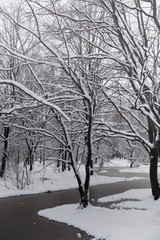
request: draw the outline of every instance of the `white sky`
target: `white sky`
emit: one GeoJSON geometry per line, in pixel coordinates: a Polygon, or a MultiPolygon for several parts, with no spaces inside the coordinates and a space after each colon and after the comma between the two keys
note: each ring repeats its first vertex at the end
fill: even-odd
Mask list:
{"type": "Polygon", "coordinates": [[[9,5],[10,3],[14,3],[20,0],[0,0],[0,4],[1,6],[4,5],[9,5]]]}

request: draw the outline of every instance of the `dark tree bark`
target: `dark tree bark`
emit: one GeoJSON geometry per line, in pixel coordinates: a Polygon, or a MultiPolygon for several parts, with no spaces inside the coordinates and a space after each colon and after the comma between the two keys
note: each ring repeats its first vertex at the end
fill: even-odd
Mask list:
{"type": "Polygon", "coordinates": [[[150,178],[152,193],[153,195],[155,200],[159,199],[160,194],[160,190],[159,185],[157,173],[158,165],[158,153],[156,148],[150,150],[150,178]]]}
{"type": "Polygon", "coordinates": [[[80,198],[80,205],[82,208],[86,208],[88,206],[89,202],[88,190],[81,187],[79,188],[80,198]]]}
{"type": "Polygon", "coordinates": [[[88,151],[87,152],[87,161],[85,166],[86,176],[84,186],[84,188],[79,189],[80,195],[80,205],[84,208],[86,208],[88,206],[89,202],[89,190],[90,180],[90,176],[93,175],[93,170],[92,153],[92,126],[93,116],[92,107],[90,103],[88,105],[89,110],[88,113],[88,127],[87,140],[86,142],[88,151]]]}
{"type": "Polygon", "coordinates": [[[63,173],[66,169],[66,162],[62,162],[62,171],[63,173]]]}
{"type": "Polygon", "coordinates": [[[1,179],[3,177],[5,172],[6,166],[7,157],[8,153],[7,155],[8,149],[8,140],[10,129],[9,127],[4,127],[4,149],[2,158],[1,162],[0,175],[1,179]]]}
{"type": "Polygon", "coordinates": [[[89,187],[90,171],[90,166],[87,166],[86,164],[86,178],[84,186],[82,182],[82,181],[79,175],[74,166],[73,160],[72,157],[73,157],[71,152],[70,151],[70,156],[71,164],[73,168],[75,175],[76,178],[78,183],[78,188],[79,186],[78,190],[80,195],[80,207],[82,208],[86,208],[88,206],[89,202],[88,191],[89,193],[89,187]]]}
{"type": "Polygon", "coordinates": [[[158,179],[158,161],[159,145],[157,145],[158,140],[156,140],[157,132],[157,130],[152,121],[148,117],[148,124],[149,132],[148,130],[149,138],[150,142],[154,145],[154,147],[150,149],[150,154],[149,152],[150,158],[150,180],[152,192],[153,196],[155,200],[159,199],[160,193],[160,191],[158,179]]]}
{"type": "Polygon", "coordinates": [[[29,152],[28,151],[28,155],[25,161],[25,164],[28,164],[31,172],[33,168],[34,158],[34,150],[32,148],[28,148],[29,152]]]}

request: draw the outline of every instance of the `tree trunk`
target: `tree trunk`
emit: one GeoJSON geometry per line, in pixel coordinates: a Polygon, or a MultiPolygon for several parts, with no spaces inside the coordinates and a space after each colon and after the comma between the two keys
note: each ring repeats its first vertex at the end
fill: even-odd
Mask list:
{"type": "Polygon", "coordinates": [[[158,165],[158,153],[156,148],[154,148],[150,150],[150,178],[152,193],[154,197],[155,201],[156,200],[158,199],[160,195],[160,191],[158,179],[157,173],[158,165]]]}
{"type": "Polygon", "coordinates": [[[87,207],[89,203],[88,190],[89,189],[85,189],[81,186],[79,186],[80,200],[80,207],[82,208],[86,208],[87,207]]]}
{"type": "Polygon", "coordinates": [[[31,172],[33,168],[34,158],[34,153],[32,148],[30,148],[28,154],[28,155],[25,161],[25,165],[29,165],[30,170],[31,172]]]}
{"type": "Polygon", "coordinates": [[[6,166],[7,155],[8,147],[8,140],[10,129],[9,127],[4,127],[4,149],[1,163],[0,174],[1,179],[4,175],[5,170],[6,166]]]}
{"type": "Polygon", "coordinates": [[[66,169],[66,163],[64,162],[62,162],[62,171],[63,173],[66,169]]]}
{"type": "Polygon", "coordinates": [[[93,112],[91,103],[90,102],[88,108],[89,106],[88,123],[88,132],[86,138],[87,138],[86,141],[88,151],[87,154],[87,161],[85,167],[86,176],[85,178],[84,189],[79,189],[80,193],[80,205],[84,208],[86,208],[88,206],[89,200],[89,190],[90,180],[90,176],[93,175],[93,170],[92,153],[92,130],[93,112]]]}
{"type": "Polygon", "coordinates": [[[86,208],[88,205],[89,201],[88,194],[84,192],[83,195],[80,196],[80,205],[82,208],[86,208]]]}
{"type": "Polygon", "coordinates": [[[80,195],[80,208],[86,208],[88,206],[89,202],[88,192],[89,190],[89,184],[90,174],[89,167],[88,170],[86,168],[86,173],[88,173],[89,174],[85,181],[85,185],[83,185],[82,180],[77,170],[76,170],[74,165],[72,153],[70,152],[71,165],[72,165],[75,175],[76,178],[78,183],[78,188],[79,186],[78,190],[80,195]]]}

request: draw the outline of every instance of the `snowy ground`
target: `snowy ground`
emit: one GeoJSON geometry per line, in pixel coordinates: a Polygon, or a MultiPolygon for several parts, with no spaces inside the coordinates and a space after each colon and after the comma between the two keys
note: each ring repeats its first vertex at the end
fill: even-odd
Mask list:
{"type": "Polygon", "coordinates": [[[119,172],[128,172],[143,173],[149,173],[149,166],[147,165],[143,165],[138,167],[132,168],[130,168],[120,169],[119,172]]]}
{"type": "Polygon", "coordinates": [[[160,228],[159,230],[160,223],[160,200],[155,202],[152,198],[150,189],[141,189],[133,190],[135,189],[127,191],[121,194],[114,195],[98,200],[104,202],[116,201],[120,200],[125,199],[125,201],[111,205],[111,209],[106,208],[94,207],[90,205],[87,209],[78,209],[78,205],[73,204],[69,205],[65,205],[58,207],[50,209],[43,210],[39,212],[39,215],[48,218],[48,219],[66,223],[72,225],[81,229],[95,237],[93,239],[120,240],[160,240],[160,228]]]}
{"type": "MultiPolygon", "coordinates": [[[[123,193],[105,197],[98,200],[100,202],[112,202],[109,208],[96,207],[89,205],[88,209],[79,209],[77,204],[65,205],[50,209],[41,210],[38,214],[51,220],[54,220],[72,225],[81,229],[93,236],[93,239],[118,240],[160,240],[160,232],[159,228],[160,222],[160,200],[155,202],[152,197],[150,189],[134,189],[123,193]]],[[[21,190],[16,190],[16,182],[14,185],[12,179],[4,181],[0,180],[0,197],[5,197],[26,194],[30,194],[48,191],[53,191],[78,187],[77,185],[75,177],[72,171],[63,173],[55,171],[52,165],[48,165],[48,167],[43,169],[41,165],[37,164],[29,177],[31,183],[29,186],[25,185],[25,189],[21,190]]],[[[121,172],[137,172],[144,173],[149,171],[149,166],[142,166],[138,168],[130,169],[128,168],[129,164],[128,161],[122,160],[115,160],[105,164],[105,167],[120,167],[122,168],[121,172]]],[[[103,176],[96,174],[91,178],[91,185],[96,185],[105,183],[108,184],[117,182],[134,180],[138,178],[111,177],[103,176]]],[[[84,167],[83,164],[80,168],[81,175],[84,177],[84,167]]],[[[81,238],[80,232],[78,237],[81,238]]]]}
{"type": "Polygon", "coordinates": [[[107,167],[125,167],[129,168],[130,166],[130,162],[128,160],[124,159],[115,159],[117,158],[114,159],[109,161],[103,164],[105,165],[102,166],[107,167]]]}
{"type": "MultiPolygon", "coordinates": [[[[154,201],[151,195],[151,189],[133,189],[123,193],[109,196],[102,198],[97,201],[102,202],[110,202],[110,208],[95,207],[90,205],[87,209],[79,209],[77,204],[65,205],[39,211],[39,215],[47,218],[50,220],[55,220],[59,222],[63,222],[81,229],[85,231],[90,235],[94,236],[93,239],[104,240],[154,240],[160,240],[160,232],[159,228],[160,222],[160,200],[154,201]]],[[[123,171],[129,172],[133,172],[148,173],[149,167],[144,165],[138,168],[134,168],[134,171],[127,168],[123,171]]],[[[115,160],[114,166],[120,166],[115,160]]],[[[125,167],[124,162],[120,167],[125,167]]],[[[79,238],[81,237],[79,233],[79,238]]]]}
{"type": "MultiPolygon", "coordinates": [[[[30,174],[28,171],[28,177],[26,180],[26,176],[25,172],[23,175],[22,170],[18,171],[22,173],[19,176],[19,180],[18,182],[13,179],[15,179],[15,175],[13,173],[13,175],[9,173],[9,176],[4,180],[5,179],[0,179],[0,198],[7,197],[23,195],[28,194],[35,194],[49,191],[53,191],[69,189],[78,187],[73,171],[58,172],[58,170],[55,170],[55,166],[52,164],[48,164],[47,166],[43,167],[43,165],[39,163],[35,163],[34,168],[34,169],[30,174]],[[30,182],[29,186],[28,184],[27,186],[26,182],[30,182]],[[18,190],[17,188],[17,184],[19,188],[18,190]]],[[[128,178],[122,177],[115,177],[101,176],[95,173],[91,178],[91,186],[95,185],[115,183],[116,182],[126,181],[130,181],[139,179],[141,178],[133,177],[128,178]]],[[[123,167],[128,165],[128,161],[124,160],[120,161],[117,160],[113,161],[109,164],[106,165],[108,166],[118,166],[118,164],[123,167]]],[[[81,172],[81,177],[84,178],[84,164],[79,167],[80,174],[81,172]]]]}

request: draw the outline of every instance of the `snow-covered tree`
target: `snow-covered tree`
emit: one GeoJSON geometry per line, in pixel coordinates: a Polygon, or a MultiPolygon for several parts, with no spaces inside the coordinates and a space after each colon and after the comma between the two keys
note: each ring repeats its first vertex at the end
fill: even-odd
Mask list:
{"type": "MultiPolygon", "coordinates": [[[[78,28],[77,30],[75,19],[77,8],[79,4],[72,8],[73,16],[69,17],[70,13],[64,17],[64,10],[59,7],[59,3],[38,1],[25,1],[25,8],[27,10],[23,16],[24,21],[20,22],[11,14],[3,10],[1,12],[4,17],[10,21],[9,22],[26,33],[21,37],[29,44],[26,35],[32,36],[35,41],[32,42],[32,50],[26,53],[23,48],[17,50],[5,44],[1,45],[1,49],[5,49],[6,53],[21,61],[21,65],[25,64],[29,68],[30,74],[25,73],[24,78],[20,78],[18,82],[11,79],[2,79],[0,83],[7,85],[12,86],[23,95],[23,102],[18,104],[14,103],[14,107],[10,107],[7,111],[3,108],[0,114],[5,114],[13,112],[19,113],[20,110],[31,109],[40,109],[47,108],[45,129],[38,128],[35,119],[28,116],[29,112],[26,114],[27,120],[23,119],[21,125],[19,121],[16,127],[25,131],[25,136],[28,147],[33,146],[33,137],[36,133],[40,133],[59,143],[61,149],[68,153],[68,163],[72,166],[78,183],[80,195],[80,203],[82,207],[87,207],[89,199],[89,192],[90,176],[93,170],[93,134],[95,126],[95,120],[99,118],[100,104],[97,104],[97,100],[101,92],[101,85],[103,81],[98,73],[103,72],[103,65],[101,65],[101,58],[94,57],[90,59],[84,55],[92,54],[96,55],[95,49],[93,45],[97,40],[96,36],[92,37],[91,29],[85,31],[80,19],[82,15],[80,10],[78,16],[78,28]],[[78,169],[77,160],[81,158],[75,154],[79,155],[79,151],[84,152],[84,159],[86,175],[84,183],[79,173],[78,169]],[[90,41],[86,44],[85,40],[79,37],[79,32],[90,41]],[[51,125],[51,117],[56,123],[56,127],[51,125]],[[42,75],[42,67],[45,66],[46,74],[42,75]],[[29,20],[33,24],[28,25],[23,22],[29,20]],[[40,73],[37,72],[35,66],[40,66],[40,73]],[[40,54],[36,52],[37,48],[40,48],[40,54]],[[52,76],[49,72],[55,73],[52,76]]],[[[64,161],[60,157],[56,160],[64,161]]]]}
{"type": "MultiPolygon", "coordinates": [[[[149,154],[150,158],[150,176],[152,191],[155,200],[159,198],[159,185],[157,177],[157,167],[160,145],[160,117],[159,113],[160,105],[159,95],[160,91],[159,72],[159,45],[160,41],[158,29],[159,27],[158,11],[159,7],[157,1],[143,1],[137,0],[128,1],[108,0],[110,1],[98,0],[97,4],[101,10],[106,12],[106,17],[101,23],[94,18],[90,19],[92,26],[96,27],[100,38],[103,39],[106,44],[106,48],[101,49],[101,55],[106,56],[106,59],[110,59],[114,69],[114,78],[111,79],[120,87],[110,90],[107,85],[104,93],[122,117],[124,121],[128,126],[127,130],[123,129],[118,129],[112,124],[105,123],[107,132],[113,133],[113,135],[126,138],[132,141],[137,141],[141,143],[149,154]],[[123,105],[115,98],[119,95],[123,101],[123,105]],[[109,52],[107,46],[111,47],[109,52]]],[[[96,46],[99,50],[99,45],[96,46]]],[[[88,15],[87,18],[89,22],[88,15]]]]}

